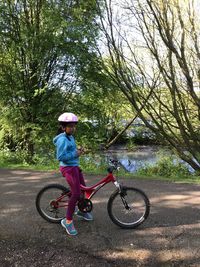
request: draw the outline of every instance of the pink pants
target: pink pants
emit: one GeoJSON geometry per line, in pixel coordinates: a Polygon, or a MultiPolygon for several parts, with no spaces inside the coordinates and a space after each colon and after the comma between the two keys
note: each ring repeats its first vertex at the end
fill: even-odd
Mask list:
{"type": "Polygon", "coordinates": [[[77,202],[80,198],[81,191],[80,188],[80,184],[85,185],[84,177],[83,176],[81,170],[78,166],[65,166],[67,167],[60,166],[60,170],[62,174],[66,179],[66,180],[70,187],[72,195],[71,196],[69,200],[68,207],[66,214],[66,219],[68,220],[72,220],[75,209],[76,204],[77,202]]]}

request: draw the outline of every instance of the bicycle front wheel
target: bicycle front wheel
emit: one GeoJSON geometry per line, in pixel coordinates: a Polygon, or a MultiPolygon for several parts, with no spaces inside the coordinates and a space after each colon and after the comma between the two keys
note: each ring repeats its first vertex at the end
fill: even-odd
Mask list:
{"type": "Polygon", "coordinates": [[[118,189],[110,196],[107,207],[108,212],[109,216],[113,222],[114,223],[122,228],[129,229],[135,228],[142,224],[147,218],[149,214],[150,210],[150,203],[148,198],[145,193],[141,190],[136,188],[128,187],[122,187],[120,191],[118,189]]]}
{"type": "Polygon", "coordinates": [[[38,212],[41,216],[43,218],[49,222],[56,223],[60,223],[60,221],[65,217],[67,206],[68,208],[68,202],[70,195],[70,190],[62,185],[58,184],[51,184],[42,188],[38,193],[36,197],[36,207],[38,212]]]}

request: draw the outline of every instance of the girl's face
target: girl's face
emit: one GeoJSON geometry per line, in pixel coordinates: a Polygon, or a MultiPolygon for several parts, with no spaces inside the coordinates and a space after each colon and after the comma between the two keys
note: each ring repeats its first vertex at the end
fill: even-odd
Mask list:
{"type": "Polygon", "coordinates": [[[76,123],[71,123],[67,124],[67,126],[65,128],[65,130],[66,134],[71,135],[75,132],[76,127],[76,123]]]}

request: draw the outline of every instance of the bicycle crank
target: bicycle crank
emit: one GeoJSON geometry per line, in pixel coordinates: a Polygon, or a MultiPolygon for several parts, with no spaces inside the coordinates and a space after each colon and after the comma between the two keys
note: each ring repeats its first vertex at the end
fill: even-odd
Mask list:
{"type": "Polygon", "coordinates": [[[81,199],[78,203],[78,207],[80,211],[85,213],[90,212],[92,211],[93,205],[91,201],[91,200],[84,198],[85,199],[81,199]]]}

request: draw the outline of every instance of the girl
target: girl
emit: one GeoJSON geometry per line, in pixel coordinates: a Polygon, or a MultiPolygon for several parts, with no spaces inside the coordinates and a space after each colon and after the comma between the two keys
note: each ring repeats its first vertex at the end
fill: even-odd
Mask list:
{"type": "MultiPolygon", "coordinates": [[[[59,133],[53,140],[56,147],[56,155],[60,165],[60,170],[62,174],[66,179],[70,187],[72,195],[71,196],[68,205],[67,213],[66,214],[66,219],[61,220],[61,225],[65,228],[67,233],[70,235],[76,235],[77,233],[73,223],[73,215],[75,210],[76,204],[80,197],[81,192],[80,189],[80,184],[85,185],[85,182],[81,171],[79,167],[79,157],[84,153],[83,149],[77,149],[74,137],[73,137],[78,119],[76,115],[72,113],[64,113],[59,116],[58,120],[60,123],[60,128],[59,133]]],[[[76,215],[83,218],[86,220],[93,220],[91,213],[84,213],[77,211],[76,215]]]]}

